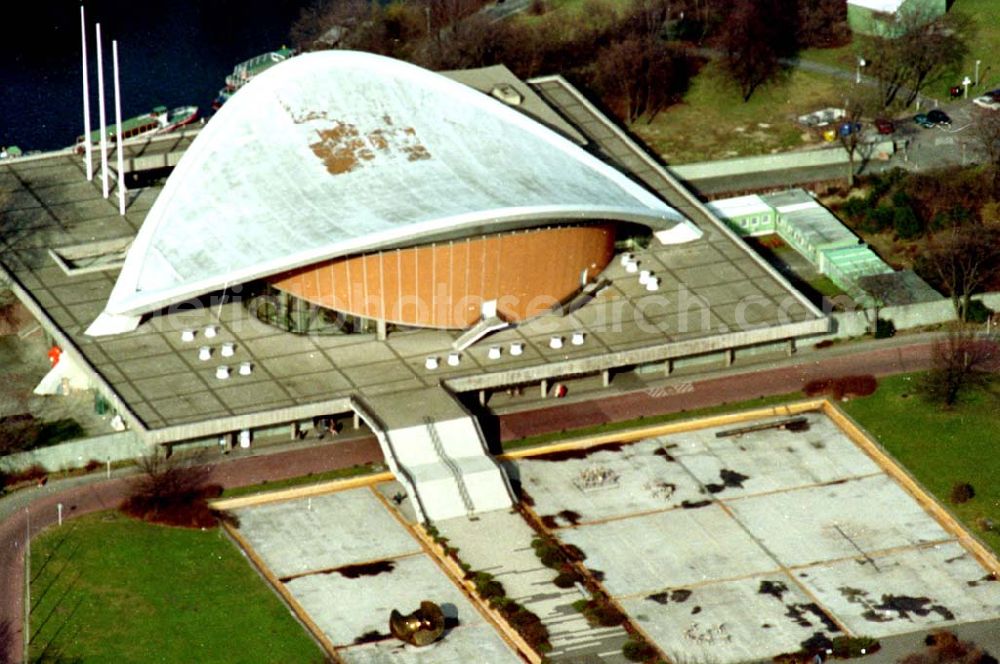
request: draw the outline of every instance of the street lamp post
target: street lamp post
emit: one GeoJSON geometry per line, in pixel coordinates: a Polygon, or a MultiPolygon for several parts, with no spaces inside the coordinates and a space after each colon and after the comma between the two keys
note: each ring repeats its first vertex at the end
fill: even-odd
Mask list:
{"type": "Polygon", "coordinates": [[[968,99],[968,88],[972,81],[968,76],[965,76],[962,82],[964,89],[964,99],[968,99]]]}
{"type": "Polygon", "coordinates": [[[979,83],[979,75],[981,60],[977,59],[975,62],[974,84],[978,89],[979,83]]]}
{"type": "Polygon", "coordinates": [[[856,84],[860,84],[861,80],[861,68],[866,66],[867,62],[864,58],[859,56],[857,61],[856,76],[856,84]]]}

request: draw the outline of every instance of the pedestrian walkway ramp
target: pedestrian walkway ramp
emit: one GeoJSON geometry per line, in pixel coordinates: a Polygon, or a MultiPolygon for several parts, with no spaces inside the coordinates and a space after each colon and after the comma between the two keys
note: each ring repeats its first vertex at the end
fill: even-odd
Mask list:
{"type": "Polygon", "coordinates": [[[513,505],[513,494],[508,479],[489,452],[479,424],[448,391],[440,386],[415,393],[411,392],[400,395],[357,396],[352,399],[352,407],[377,436],[387,463],[410,497],[418,519],[422,521],[434,521],[508,508],[513,505]]]}

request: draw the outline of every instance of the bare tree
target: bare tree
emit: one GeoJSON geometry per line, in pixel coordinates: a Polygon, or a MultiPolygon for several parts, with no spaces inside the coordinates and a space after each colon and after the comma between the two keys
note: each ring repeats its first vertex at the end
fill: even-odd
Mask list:
{"type": "Polygon", "coordinates": [[[631,123],[645,115],[652,121],[656,114],[666,106],[686,88],[689,77],[686,58],[656,37],[630,36],[604,47],[598,52],[593,71],[593,84],[601,92],[605,102],[615,109],[625,122],[631,123]]]}
{"type": "Polygon", "coordinates": [[[988,223],[957,226],[936,237],[918,264],[920,271],[931,276],[949,293],[959,320],[966,321],[970,310],[971,296],[1000,275],[1000,223],[993,221],[988,223]]]}
{"type": "Polygon", "coordinates": [[[138,464],[141,473],[132,483],[128,497],[123,502],[120,509],[128,515],[154,522],[193,527],[215,526],[220,515],[210,509],[207,504],[208,499],[221,494],[221,486],[210,484],[211,467],[203,463],[204,459],[200,454],[187,459],[170,457],[154,452],[139,459],[138,464]]]}
{"type": "Polygon", "coordinates": [[[795,51],[795,22],[797,14],[794,0],[735,0],[729,17],[722,31],[721,37],[725,66],[729,75],[739,86],[744,102],[748,101],[758,87],[776,75],[781,69],[781,59],[793,55],[795,51]]]}
{"type": "Polygon", "coordinates": [[[798,32],[800,44],[809,47],[829,48],[844,45],[851,41],[851,31],[847,21],[847,4],[841,0],[800,0],[798,10],[798,32]]]}
{"type": "Polygon", "coordinates": [[[976,146],[982,151],[991,175],[991,183],[995,195],[1000,194],[1000,147],[1000,112],[993,110],[977,109],[971,128],[976,146]]]}
{"type": "Polygon", "coordinates": [[[928,81],[942,73],[957,67],[968,53],[967,41],[972,28],[968,18],[956,11],[938,16],[932,11],[918,8],[903,10],[896,20],[880,23],[884,26],[882,34],[861,38],[861,51],[868,63],[867,70],[877,80],[882,108],[888,107],[903,93],[904,106],[912,104],[928,81]]]}
{"type": "Polygon", "coordinates": [[[856,158],[864,145],[861,120],[868,117],[873,105],[871,97],[866,89],[856,87],[852,99],[848,100],[844,118],[838,128],[838,138],[842,146],[847,152],[849,157],[847,179],[849,188],[853,188],[857,171],[855,166],[856,158]]]}
{"type": "Polygon", "coordinates": [[[955,323],[949,328],[945,339],[935,342],[932,353],[932,367],[920,384],[921,391],[928,400],[948,408],[954,407],[966,393],[974,389],[984,387],[990,380],[998,359],[998,347],[995,340],[978,338],[973,327],[967,324],[955,323]]]}
{"type": "Polygon", "coordinates": [[[15,661],[13,657],[18,651],[18,646],[11,621],[7,619],[0,619],[0,664],[9,664],[15,661]]]}

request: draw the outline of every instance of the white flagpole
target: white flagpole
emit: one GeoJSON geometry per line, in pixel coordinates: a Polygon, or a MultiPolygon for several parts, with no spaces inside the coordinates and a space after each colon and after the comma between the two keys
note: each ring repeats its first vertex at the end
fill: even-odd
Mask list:
{"type": "Polygon", "coordinates": [[[125,213],[125,197],[126,193],[125,184],[122,128],[119,74],[117,40],[112,40],[115,105],[115,116],[117,131],[116,145],[117,159],[117,186],[119,197],[119,212],[122,217],[125,213]]]}
{"type": "Polygon", "coordinates": [[[82,55],[83,112],[84,116],[84,139],[85,155],[87,178],[89,182],[93,179],[93,161],[91,137],[91,122],[90,117],[89,94],[88,59],[85,21],[84,8],[81,4],[80,10],[81,22],[82,55]]]}
{"type": "Polygon", "coordinates": [[[100,23],[96,23],[96,30],[98,74],[99,96],[99,109],[100,139],[102,163],[102,186],[103,196],[106,200],[109,196],[109,180],[107,146],[107,136],[105,106],[104,85],[102,54],[102,44],[100,23]]]}

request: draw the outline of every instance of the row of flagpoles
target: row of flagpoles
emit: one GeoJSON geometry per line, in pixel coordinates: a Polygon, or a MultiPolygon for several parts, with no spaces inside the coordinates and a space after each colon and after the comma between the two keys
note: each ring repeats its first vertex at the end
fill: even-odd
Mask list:
{"type": "MultiPolygon", "coordinates": [[[[102,40],[100,23],[96,23],[96,30],[100,138],[102,189],[104,198],[109,198],[110,193],[107,134],[105,111],[102,40]]],[[[91,137],[90,99],[88,70],[87,34],[84,7],[80,6],[81,26],[83,100],[84,122],[84,143],[87,178],[91,182],[94,176],[93,149],[91,137]]],[[[125,214],[126,200],[126,190],[124,180],[124,158],[122,146],[122,129],[117,40],[112,40],[112,51],[115,107],[117,168],[117,186],[120,216],[125,214]]]]}

